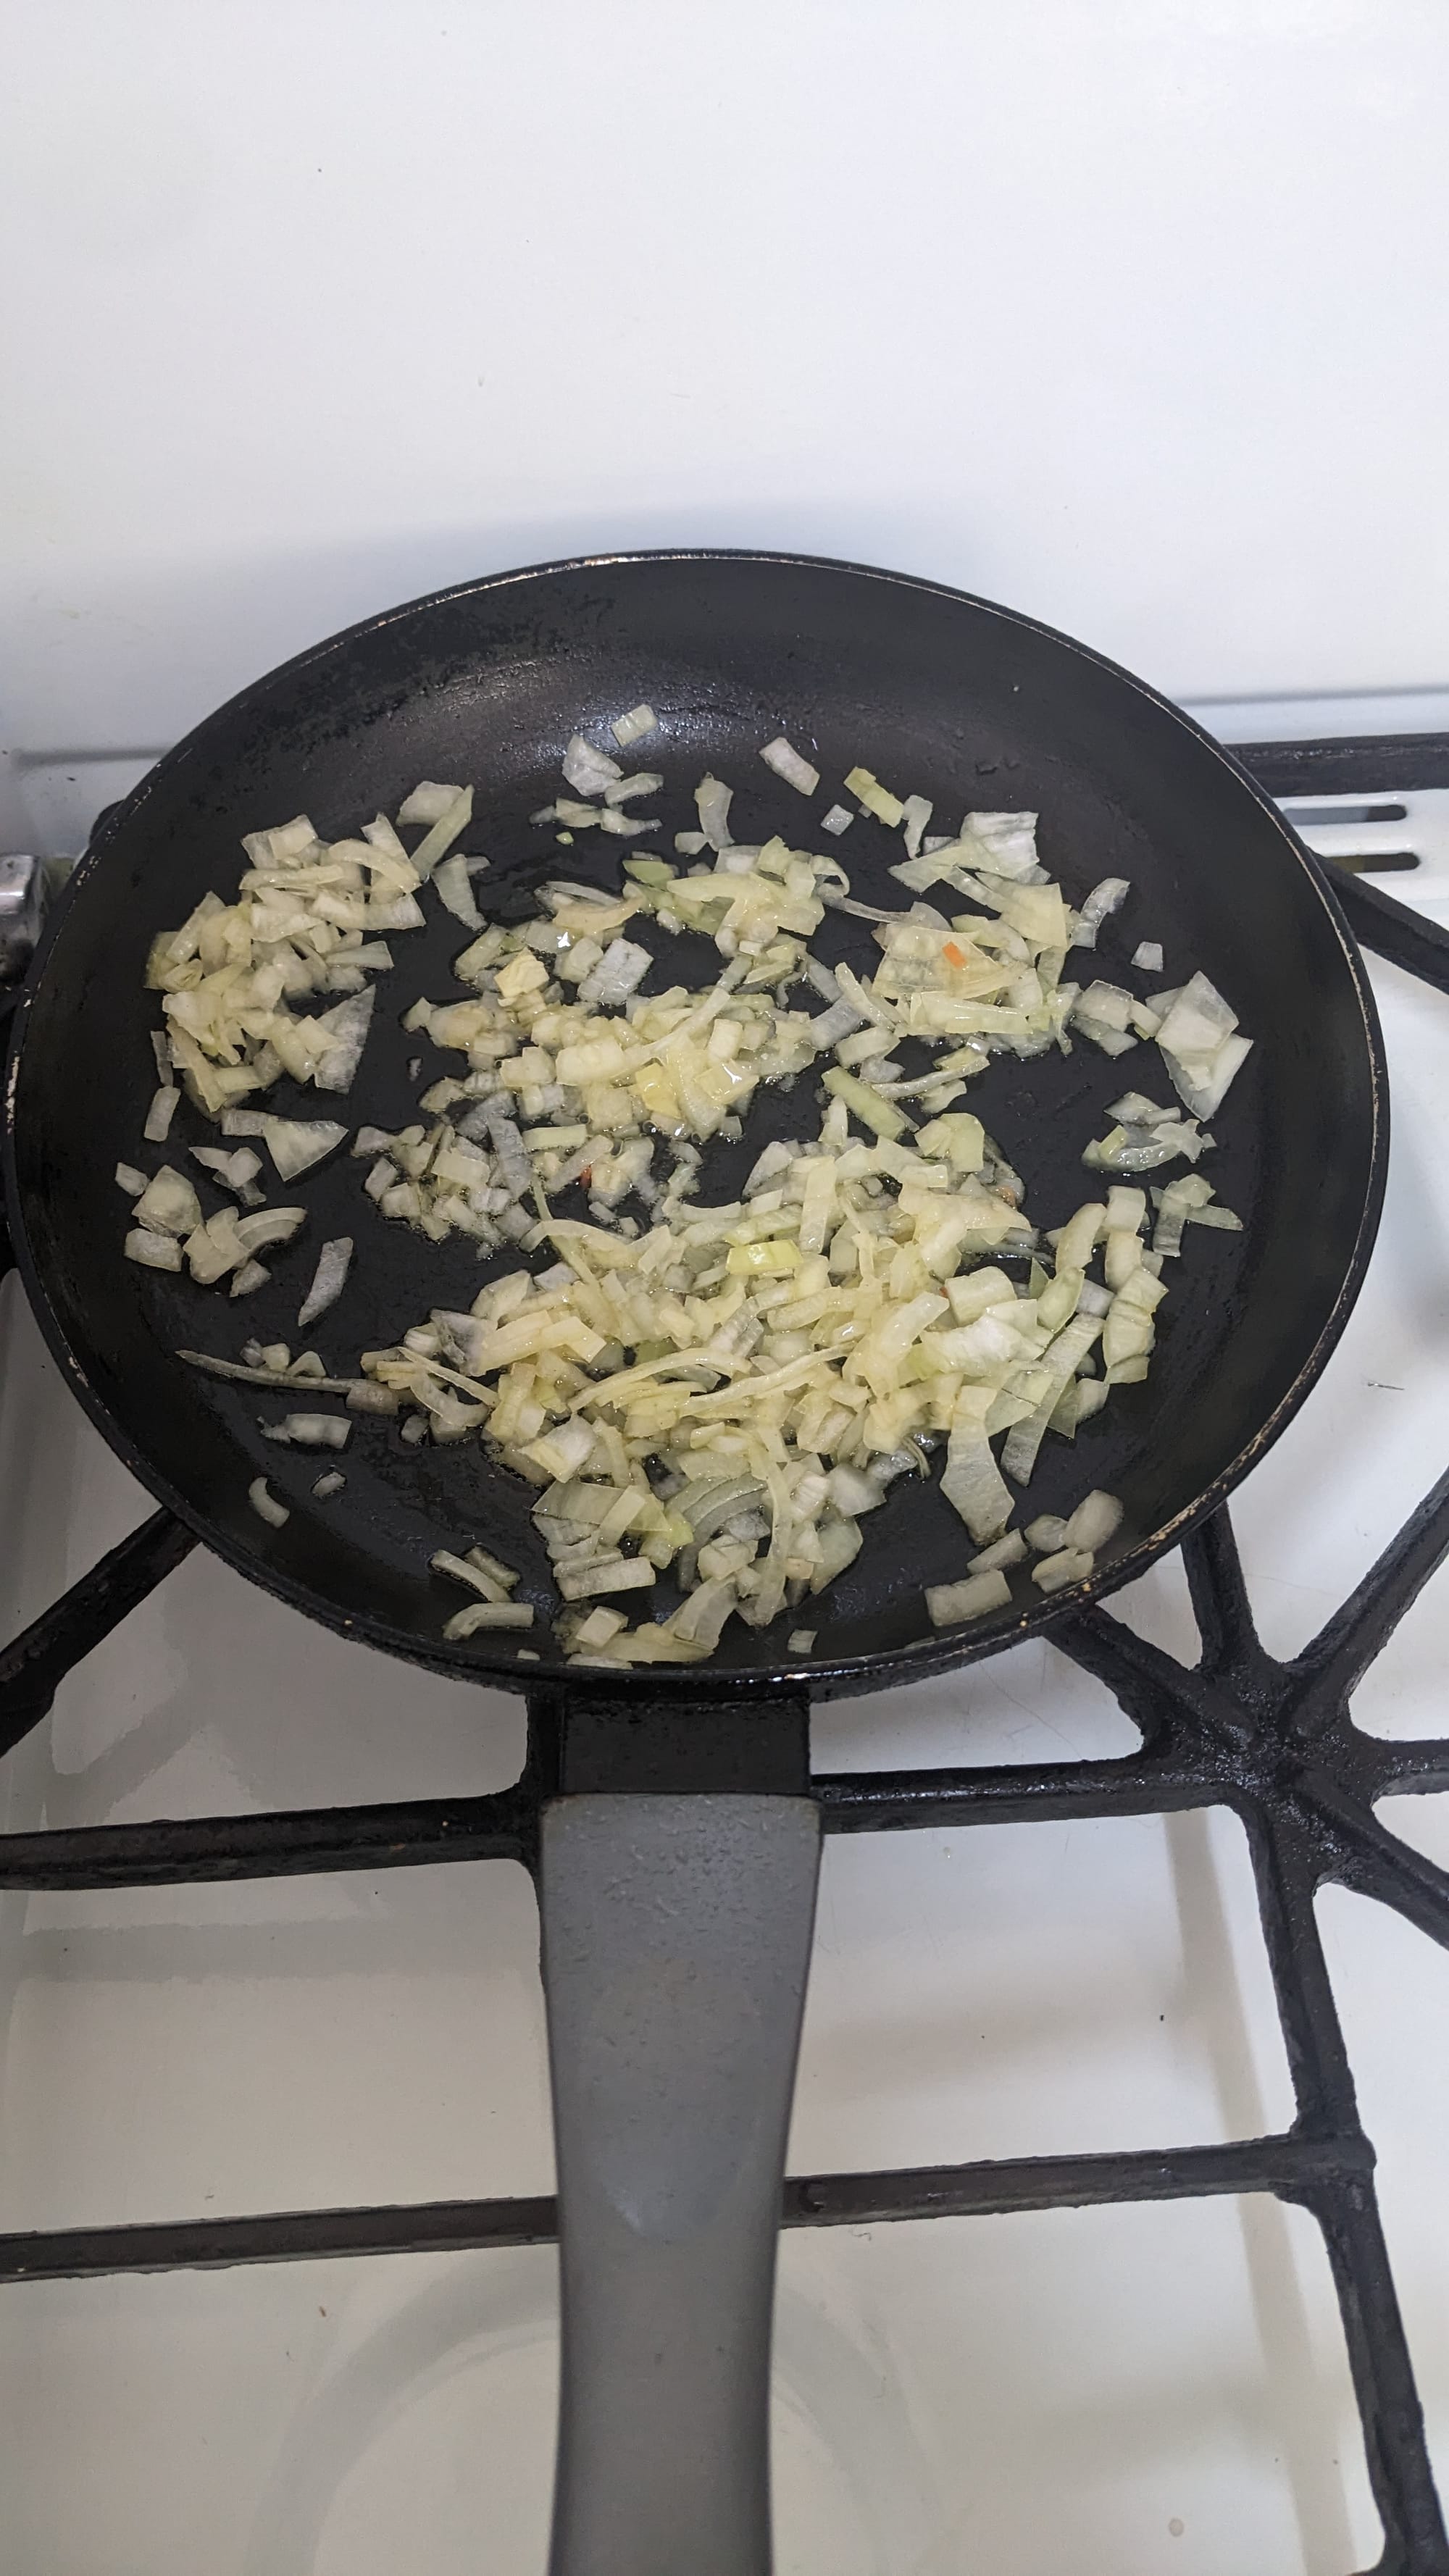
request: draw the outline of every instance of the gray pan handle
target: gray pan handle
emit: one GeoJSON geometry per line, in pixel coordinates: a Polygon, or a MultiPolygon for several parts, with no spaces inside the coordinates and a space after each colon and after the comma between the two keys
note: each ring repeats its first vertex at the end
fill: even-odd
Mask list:
{"type": "Polygon", "coordinates": [[[595,1794],[561,1798],[544,1810],[540,1891],[560,2209],[563,2350],[559,2441],[550,2576],[769,2576],[771,2561],[768,2431],[771,2316],[784,2154],[810,1948],[820,1843],[815,1803],[795,1796],[595,1794]]]}

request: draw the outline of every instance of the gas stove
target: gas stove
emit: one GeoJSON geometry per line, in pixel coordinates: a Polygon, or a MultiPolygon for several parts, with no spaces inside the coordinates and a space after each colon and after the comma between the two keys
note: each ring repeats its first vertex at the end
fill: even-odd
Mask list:
{"type": "MultiPolygon", "coordinates": [[[[1449,2252],[1442,2235],[1449,2078],[1436,2039],[1448,1975],[1449,1739],[1437,1733],[1449,1594],[1426,1584],[1449,1544],[1449,1173],[1440,1103],[1449,1063],[1449,733],[1383,729],[1414,711],[1304,701],[1292,710],[1204,709],[1324,857],[1370,961],[1388,1043],[1394,1134],[1385,1220],[1361,1300],[1316,1393],[1225,1514],[1109,1606],[948,1679],[819,1711],[812,1746],[828,1841],[787,2182],[775,2354],[775,2496],[780,2576],[1024,2576],[1069,2560],[1078,2575],[1449,2576],[1433,2468],[1449,2461],[1449,2252]]],[[[62,1388],[12,1277],[0,1300],[0,1471],[7,1500],[1,1687],[0,2429],[9,2565],[35,2576],[393,2576],[397,2567],[526,2576],[544,2566],[552,2462],[556,2297],[546,2065],[529,1864],[554,1748],[509,1698],[416,1673],[311,1626],[208,1558],[141,1494],[62,1388]]],[[[59,814],[129,781],[83,760],[36,791],[59,814]]],[[[26,942],[35,878],[0,879],[0,941],[26,942]]]]}

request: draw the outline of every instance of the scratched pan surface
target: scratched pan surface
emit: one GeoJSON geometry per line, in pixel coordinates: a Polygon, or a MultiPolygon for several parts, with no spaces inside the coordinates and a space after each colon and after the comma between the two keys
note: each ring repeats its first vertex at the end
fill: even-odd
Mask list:
{"type": "MultiPolygon", "coordinates": [[[[504,919],[551,873],[615,881],[623,845],[562,851],[526,818],[559,790],[559,755],[575,728],[607,744],[609,718],[647,698],[661,723],[633,758],[665,772],[663,841],[693,821],[692,787],[706,765],[736,787],[735,830],[838,849],[859,897],[895,904],[899,838],[867,818],[824,845],[810,826],[854,763],[934,800],[944,828],[969,807],[1039,809],[1041,855],[1072,901],[1109,872],[1133,881],[1128,906],[1103,928],[1093,970],[1142,994],[1204,968],[1257,1042],[1219,1118],[1210,1178],[1247,1227],[1241,1237],[1195,1228],[1172,1279],[1149,1383],[1120,1390],[1072,1444],[1048,1437],[1023,1518],[1106,1487],[1126,1505],[1120,1535],[1074,1603],[1126,1581],[1224,1495],[1290,1418],[1343,1326],[1370,1249],[1381,1197],[1387,1111],[1378,1029],[1359,959],[1331,897],[1274,809],[1216,745],[1142,685],[1090,651],[1011,612],[917,580],[809,559],[718,553],[600,559],[472,583],[358,625],[247,689],[168,755],[108,821],[74,877],[21,1008],[8,1096],[7,1148],[24,1275],[52,1345],[96,1423],[145,1484],[241,1572],[326,1623],[422,1663],[522,1686],[550,1669],[552,1591],[526,1488],[476,1445],[406,1447],[393,1420],[357,1420],[338,1498],[314,1503],[311,1482],[333,1459],[264,1442],[287,1400],[196,1375],[171,1356],[183,1344],[234,1357],[246,1337],[289,1340],[321,1239],[350,1232],[358,1248],[344,1298],[307,1337],[339,1374],[438,1305],[461,1307],[517,1253],[485,1263],[459,1238],[435,1248],[379,1216],[345,1157],[270,1197],[306,1199],[309,1225],[245,1303],[123,1261],[128,1209],[111,1176],[119,1158],[154,1167],[215,1132],[184,1102],[165,1150],[140,1145],[159,1004],[142,986],[149,940],[238,875],[241,833],[308,812],[327,838],[350,832],[425,776],[473,782],[477,798],[466,846],[491,858],[483,905],[504,919]],[[517,1566],[540,1619],[532,1636],[441,1640],[459,1593],[428,1571],[433,1550],[480,1540],[517,1566]],[[822,791],[810,806],[760,764],[758,747],[782,730],[821,767],[822,791]],[[273,1532],[248,1507],[247,1485],[263,1471],[292,1514],[273,1532]],[[1128,961],[1141,939],[1163,942],[1165,971],[1145,978],[1128,961]]],[[[732,1690],[800,1672],[787,1635],[803,1619],[819,1631],[809,1671],[822,1692],[858,1689],[958,1662],[1053,1615],[1029,1593],[966,1635],[930,1632],[921,1587],[961,1575],[970,1545],[934,1484],[901,1480],[869,1522],[861,1555],[828,1594],[759,1635],[733,1622],[712,1671],[732,1690]]],[[[1124,1087],[1170,1097],[1155,1049],[1112,1061],[1081,1041],[1070,1058],[996,1059],[969,1098],[1026,1182],[1032,1220],[1057,1226],[1095,1187],[1079,1156],[1124,1087]]],[[[424,1083],[459,1066],[398,1026],[416,996],[447,997],[463,932],[430,898],[428,928],[397,937],[361,1070],[344,1104],[279,1083],[275,1109],[399,1127],[415,1113],[408,1059],[422,1053],[424,1083]]],[[[806,1076],[790,1096],[761,1097],[740,1147],[707,1150],[703,1197],[729,1198],[769,1135],[816,1132],[817,1083],[806,1076]]],[[[867,966],[876,956],[866,926],[828,915],[817,949],[867,966]]],[[[662,983],[718,972],[713,950],[658,938],[662,983]]],[[[657,1667],[624,1685],[644,1697],[678,1689],[657,1667]]]]}

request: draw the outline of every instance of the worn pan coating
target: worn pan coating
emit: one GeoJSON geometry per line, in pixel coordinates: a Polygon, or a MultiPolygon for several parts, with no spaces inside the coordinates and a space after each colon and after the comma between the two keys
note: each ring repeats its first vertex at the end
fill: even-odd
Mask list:
{"type": "MultiPolygon", "coordinates": [[[[735,785],[741,836],[810,839],[810,807],[759,762],[759,747],[782,729],[820,764],[824,793],[860,760],[900,791],[923,791],[952,826],[966,806],[1038,808],[1042,856],[1074,901],[1108,872],[1132,880],[1131,901],[1102,931],[1094,970],[1142,993],[1201,966],[1229,998],[1256,1045],[1219,1119],[1209,1174],[1246,1234],[1193,1232],[1173,1278],[1149,1383],[1120,1391],[1072,1445],[1049,1437],[1029,1497],[1032,1511],[1066,1509],[1093,1485],[1123,1498],[1124,1524],[1077,1603],[1134,1576],[1227,1493],[1283,1428],[1322,1366],[1357,1292],[1380,1210],[1387,1118],[1379,1030],[1360,960],[1330,893],[1283,819],[1231,758],[1170,704],[1097,654],[1024,617],[925,581],[809,558],[704,551],[594,559],[473,582],[355,626],[245,690],[174,749],[108,819],[72,879],[19,1014],[7,1096],[7,1154],[25,1278],[51,1345],[92,1418],[142,1481],[238,1570],[334,1628],[434,1667],[521,1686],[556,1660],[547,1623],[554,1598],[525,1487],[472,1445],[407,1448],[394,1421],[359,1419],[336,1500],[310,1498],[322,1460],[262,1440],[287,1400],[197,1376],[171,1356],[184,1343],[233,1357],[248,1334],[297,1342],[295,1315],[322,1238],[350,1232],[358,1249],[345,1297],[310,1337],[339,1372],[438,1305],[463,1306],[491,1271],[463,1241],[432,1248],[377,1214],[345,1157],[303,1179],[311,1222],[259,1295],[243,1303],[122,1261],[127,1208],[111,1177],[118,1158],[156,1167],[164,1153],[140,1146],[159,1002],[142,987],[150,938],[237,877],[240,834],[307,810],[327,837],[353,829],[425,775],[475,783],[470,847],[492,858],[483,900],[507,913],[548,873],[608,875],[620,849],[559,851],[526,817],[556,792],[563,743],[646,698],[662,720],[637,757],[665,771],[667,832],[693,820],[689,791],[706,765],[735,785]],[[434,1549],[481,1539],[520,1568],[541,1620],[532,1636],[441,1640],[457,1591],[428,1571],[434,1549]],[[292,1507],[284,1530],[266,1528],[245,1499],[259,1471],[292,1507]],[[1128,961],[1142,938],[1163,942],[1165,975],[1145,978],[1128,961]]],[[[710,1674],[732,1691],[800,1675],[786,1638],[803,1617],[818,1627],[810,1681],[825,1694],[940,1669],[1043,1625],[1059,1606],[1023,1601],[966,1633],[932,1634],[921,1587],[963,1571],[965,1533],[933,1484],[902,1480],[868,1525],[862,1555],[823,1599],[758,1635],[733,1622],[710,1674]]],[[[1170,1097],[1154,1049],[1112,1061],[1082,1042],[1069,1058],[995,1061],[970,1100],[1026,1181],[1033,1220],[1056,1225],[1093,1189],[1080,1152],[1124,1086],[1170,1097]]],[[[414,1112],[408,1060],[421,1053],[427,1079],[458,1066],[398,1026],[416,995],[447,996],[460,928],[430,903],[427,930],[398,937],[361,1070],[345,1104],[281,1083],[276,1109],[398,1127],[414,1112]]],[[[814,1131],[817,1087],[807,1076],[791,1096],[761,1098],[742,1147],[710,1149],[704,1197],[728,1197],[770,1133],[814,1131]]],[[[837,844],[859,896],[894,903],[899,837],[863,818],[837,844]]],[[[816,945],[869,961],[869,931],[832,915],[816,945]]],[[[178,1161],[210,1131],[186,1103],[164,1157],[178,1161]]],[[[673,1685],[656,1667],[628,1679],[644,1697],[673,1685]]]]}

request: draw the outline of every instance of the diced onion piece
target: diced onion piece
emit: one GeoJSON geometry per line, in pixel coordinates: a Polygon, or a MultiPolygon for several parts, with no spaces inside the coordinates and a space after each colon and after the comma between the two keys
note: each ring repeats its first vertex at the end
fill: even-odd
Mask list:
{"type": "Polygon", "coordinates": [[[1032,1570],[1032,1582],[1049,1595],[1087,1579],[1093,1571],[1093,1555],[1088,1551],[1069,1547],[1042,1558],[1032,1570]]]}
{"type": "Polygon", "coordinates": [[[259,1136],[265,1143],[276,1170],[284,1182],[294,1179],[315,1165],[345,1141],[349,1130],[338,1122],[290,1120],[258,1112],[225,1112],[222,1121],[223,1133],[234,1136],[259,1136]]]}
{"type": "Polygon", "coordinates": [[[329,1471],[318,1477],[311,1488],[315,1498],[324,1500],[328,1499],[343,1489],[347,1481],[345,1475],[339,1471],[329,1471]]]}
{"type": "Polygon", "coordinates": [[[294,1412],[287,1414],[280,1423],[269,1427],[264,1436],[286,1444],[341,1449],[348,1445],[352,1424],[342,1415],[294,1412]]]}
{"type": "Polygon", "coordinates": [[[970,1574],[979,1575],[1005,1570],[1024,1560],[1028,1553],[1027,1540],[1021,1532],[1013,1531],[1005,1534],[991,1545],[967,1560],[970,1574]]]}
{"type": "Polygon", "coordinates": [[[557,1570],[558,1586],[566,1601],[651,1587],[656,1579],[654,1566],[643,1558],[625,1559],[618,1555],[575,1568],[563,1566],[557,1570]]]}
{"type": "Polygon", "coordinates": [[[182,1245],[175,1236],[138,1227],[125,1234],[123,1249],[125,1257],[140,1265],[155,1269],[176,1272],[182,1268],[182,1245]]]}
{"type": "Polygon", "coordinates": [[[1164,964],[1164,954],[1162,944],[1154,941],[1142,941],[1134,951],[1131,962],[1139,970],[1154,973],[1161,972],[1164,964]]]}
{"type": "Polygon", "coordinates": [[[706,775],[694,792],[701,830],[708,845],[718,852],[731,845],[728,817],[733,791],[711,775],[706,775]]]}
{"type": "Polygon", "coordinates": [[[353,1237],[341,1237],[323,1243],[314,1278],[297,1316],[298,1327],[305,1329],[338,1300],[345,1285],[353,1254],[353,1237]]]}
{"type": "Polygon", "coordinates": [[[851,827],[855,817],[847,807],[837,803],[832,805],[820,819],[820,829],[838,837],[851,827]]]}
{"type": "Polygon", "coordinates": [[[620,765],[608,755],[598,751],[579,734],[574,734],[568,743],[562,763],[562,772],[569,785],[575,789],[580,797],[591,798],[601,795],[607,787],[622,776],[620,765]]]}
{"type": "Polygon", "coordinates": [[[653,794],[664,788],[663,774],[649,771],[639,771],[618,778],[604,789],[604,802],[607,807],[617,807],[642,795],[653,794]]]}
{"type": "MultiPolygon", "coordinates": [[[[459,786],[424,781],[410,793],[396,816],[399,825],[425,824],[431,826],[448,814],[463,791],[459,786]]],[[[376,827],[368,827],[368,838],[376,827]]]]}
{"type": "MultiPolygon", "coordinates": [[[[1199,1119],[1215,1115],[1252,1045],[1252,1041],[1238,1034],[1225,1038],[1210,1057],[1181,1059],[1162,1049],[1168,1073],[1188,1109],[1199,1119]]],[[[1156,1036],[1161,1046],[1160,1028],[1156,1036]]]]}
{"type": "Polygon", "coordinates": [[[473,894],[470,872],[470,861],[461,853],[455,853],[442,861],[433,871],[432,883],[446,909],[467,926],[476,930],[482,928],[483,920],[473,894]]]}
{"type": "Polygon", "coordinates": [[[932,802],[914,793],[904,800],[902,829],[909,858],[914,860],[919,854],[923,835],[933,812],[932,802]]]}
{"type": "Polygon", "coordinates": [[[171,1086],[162,1086],[153,1094],[143,1128],[143,1137],[150,1142],[163,1142],[167,1138],[180,1095],[178,1090],[171,1086]]]}
{"type": "Polygon", "coordinates": [[[506,1599],[511,1588],[518,1580],[516,1574],[503,1583],[488,1568],[446,1550],[434,1552],[430,1562],[432,1569],[453,1579],[486,1600],[495,1602],[506,1599]]]}
{"type": "Polygon", "coordinates": [[[817,1631],[813,1629],[801,1628],[791,1632],[788,1641],[789,1652],[801,1654],[810,1654],[814,1648],[817,1631]]]}
{"type": "Polygon", "coordinates": [[[1237,1028],[1237,1018],[1204,974],[1196,972],[1176,994],[1159,1027],[1158,1040],[1165,1053],[1189,1061],[1198,1057],[1211,1057],[1222,1042],[1237,1028]]]}
{"type": "Polygon", "coordinates": [[[350,1088],[366,1041],[377,993],[374,986],[349,997],[313,1024],[326,1034],[326,1045],[320,1066],[312,1078],[317,1090],[342,1094],[350,1088]]]}
{"type": "Polygon", "coordinates": [[[654,962],[651,951],[624,938],[614,938],[578,988],[580,1001],[594,1008],[617,1008],[635,991],[654,962]]]}
{"type": "Polygon", "coordinates": [[[837,1065],[824,1074],[825,1089],[839,1099],[855,1118],[883,1140],[894,1141],[909,1129],[911,1121],[877,1092],[837,1065]]]}
{"type": "Polygon", "coordinates": [[[147,1176],[142,1170],[124,1163],[117,1163],[115,1170],[115,1178],[118,1186],[128,1198],[135,1200],[143,1193],[147,1185],[147,1176]]]}
{"type": "Polygon", "coordinates": [[[946,1469],[941,1480],[941,1493],[963,1519],[973,1539],[980,1544],[999,1538],[1014,1506],[1012,1498],[981,1425],[969,1421],[951,1430],[946,1469]]]}
{"type": "Polygon", "coordinates": [[[1068,1549],[1084,1550],[1090,1554],[1098,1552],[1115,1533],[1123,1517],[1123,1506],[1116,1497],[1094,1490],[1083,1499],[1066,1521],[1061,1544],[1068,1549]]]}
{"type": "Polygon", "coordinates": [[[194,1187],[188,1179],[169,1165],[163,1165],[146,1186],[134,1209],[139,1228],[179,1236],[189,1236],[202,1222],[202,1209],[194,1187]]]}
{"type": "Polygon", "coordinates": [[[517,1570],[506,1565],[477,1544],[467,1551],[467,1562],[490,1577],[507,1592],[512,1590],[521,1579],[517,1570]]]}
{"type": "Polygon", "coordinates": [[[846,777],[844,784],[856,797],[863,810],[874,816],[892,829],[899,828],[904,818],[904,802],[882,786],[875,776],[862,766],[856,766],[846,777]]]}
{"type": "Polygon", "coordinates": [[[233,1298],[253,1293],[267,1282],[271,1274],[267,1267],[254,1259],[250,1259],[233,1273],[228,1294],[233,1298]]]}
{"type": "Polygon", "coordinates": [[[658,721],[655,711],[646,703],[643,702],[612,722],[610,729],[619,747],[625,749],[654,729],[658,721]]]}
{"type": "Polygon", "coordinates": [[[963,820],[962,837],[970,845],[976,845],[971,864],[992,874],[1019,880],[1031,878],[1038,865],[1035,836],[1039,815],[1034,812],[977,812],[968,813],[963,820]]]}
{"type": "Polygon", "coordinates": [[[794,749],[782,733],[763,748],[759,756],[774,772],[803,795],[811,797],[819,786],[819,771],[794,749]]]}
{"type": "Polygon", "coordinates": [[[289,1508],[281,1503],[271,1492],[265,1477],[259,1476],[248,1487],[248,1498],[252,1508],[263,1521],[273,1528],[281,1528],[290,1518],[289,1508]]]}
{"type": "MultiPolygon", "coordinates": [[[[420,880],[426,880],[466,827],[472,815],[473,791],[470,785],[459,790],[453,800],[437,817],[422,841],[411,855],[411,865],[420,880]]],[[[404,917],[395,926],[411,926],[410,920],[404,917]]]]}
{"type": "Polygon", "coordinates": [[[305,1221],[307,1211],[300,1207],[259,1210],[241,1217],[235,1221],[237,1234],[248,1253],[255,1254],[272,1246],[288,1241],[305,1221]]]}
{"type": "Polygon", "coordinates": [[[632,838],[661,828],[658,818],[630,818],[616,806],[606,806],[597,814],[597,820],[605,833],[618,837],[632,838]]]}
{"type": "Polygon", "coordinates": [[[1119,910],[1130,891],[1130,881],[1117,877],[1110,877],[1101,881],[1088,894],[1081,908],[1071,944],[1075,947],[1094,948],[1101,922],[1119,910]]]}
{"type": "Polygon", "coordinates": [[[601,1604],[581,1620],[573,1632],[575,1648],[593,1649],[605,1645],[625,1628],[627,1624],[624,1615],[601,1604]]]}
{"type": "Polygon", "coordinates": [[[955,1584],[927,1587],[925,1593],[928,1614],[934,1627],[942,1628],[968,1622],[1010,1605],[1010,1587],[1004,1572],[988,1569],[955,1584]]]}
{"type": "Polygon", "coordinates": [[[525,1631],[533,1627],[535,1614],[533,1604],[479,1600],[449,1617],[443,1631],[444,1638],[451,1642],[461,1641],[483,1630],[525,1631]]]}
{"type": "Polygon", "coordinates": [[[1054,1554],[1065,1544],[1067,1524],[1064,1518],[1054,1515],[1041,1515],[1027,1526],[1023,1534],[1029,1549],[1040,1554],[1054,1554]]]}

